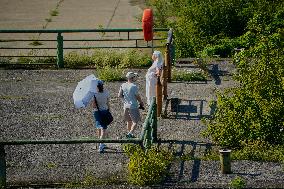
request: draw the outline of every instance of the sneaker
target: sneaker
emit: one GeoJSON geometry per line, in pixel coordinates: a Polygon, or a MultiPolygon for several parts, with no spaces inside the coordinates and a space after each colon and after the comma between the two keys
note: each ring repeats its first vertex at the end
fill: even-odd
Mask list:
{"type": "Polygon", "coordinates": [[[133,134],[129,133],[126,135],[126,138],[135,138],[135,136],[133,134]]]}
{"type": "Polygon", "coordinates": [[[99,146],[99,150],[97,150],[101,153],[103,153],[105,148],[106,148],[106,145],[104,144],[100,144],[99,146]]]}

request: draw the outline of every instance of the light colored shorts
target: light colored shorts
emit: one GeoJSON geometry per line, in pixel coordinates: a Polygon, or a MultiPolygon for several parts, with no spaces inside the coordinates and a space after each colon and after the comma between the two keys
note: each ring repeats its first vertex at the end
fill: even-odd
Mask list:
{"type": "Polygon", "coordinates": [[[124,120],[127,121],[131,121],[135,123],[137,123],[142,120],[141,119],[140,113],[138,108],[132,109],[127,108],[125,109],[124,110],[124,120]]]}

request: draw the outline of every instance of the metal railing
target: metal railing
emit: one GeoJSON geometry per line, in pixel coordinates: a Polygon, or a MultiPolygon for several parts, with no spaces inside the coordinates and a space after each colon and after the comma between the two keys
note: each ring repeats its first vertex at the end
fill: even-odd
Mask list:
{"type": "Polygon", "coordinates": [[[141,135],[139,139],[143,141],[143,146],[146,150],[147,149],[151,148],[152,144],[156,142],[157,142],[157,106],[156,99],[154,96],[153,99],[149,108],[149,110],[147,114],[147,116],[144,122],[141,135]]]}
{"type": "MultiPolygon", "coordinates": [[[[22,30],[0,29],[0,34],[9,33],[10,34],[17,34],[36,33],[42,36],[41,34],[57,34],[56,39],[39,39],[39,37],[35,39],[4,39],[0,36],[0,50],[37,50],[56,50],[56,55],[19,55],[2,55],[0,51],[0,58],[29,57],[51,57],[56,58],[58,68],[64,68],[64,50],[92,49],[113,48],[117,48],[121,49],[126,48],[155,48],[164,47],[164,45],[154,45],[154,41],[159,41],[166,40],[163,38],[154,38],[150,43],[147,41],[145,45],[139,45],[138,41],[144,41],[143,36],[142,29],[137,28],[135,29],[119,28],[113,29],[46,29],[34,30],[30,29],[22,30]],[[71,42],[105,42],[110,41],[114,42],[135,41],[135,45],[129,46],[74,46],[64,46],[65,42],[71,42]],[[69,33],[76,34],[86,33],[99,34],[100,36],[94,39],[93,38],[87,39],[68,39],[68,37],[64,37],[63,34],[71,34],[69,33]],[[26,47],[18,46],[12,47],[3,44],[11,43],[12,42],[36,42],[37,44],[31,47],[31,46],[26,47]],[[107,38],[105,37],[107,33],[118,33],[119,38],[107,38]],[[55,42],[57,43],[47,47],[38,47],[43,44],[39,42],[55,42]],[[137,32],[141,38],[131,37],[131,34],[137,32]],[[126,34],[125,36],[121,34],[126,34]]],[[[156,32],[169,31],[165,28],[153,28],[153,31],[156,32]]]]}
{"type": "Polygon", "coordinates": [[[6,188],[7,183],[6,182],[6,160],[5,155],[6,157],[5,149],[4,147],[8,145],[33,145],[56,144],[72,144],[95,143],[118,143],[122,144],[127,143],[139,144],[140,145],[145,149],[149,149],[154,142],[157,142],[157,115],[156,111],[157,111],[156,99],[154,98],[148,110],[147,116],[144,122],[143,127],[140,138],[128,139],[95,139],[87,138],[81,139],[59,140],[16,140],[4,141],[0,141],[0,189],[2,188],[6,188]]]}

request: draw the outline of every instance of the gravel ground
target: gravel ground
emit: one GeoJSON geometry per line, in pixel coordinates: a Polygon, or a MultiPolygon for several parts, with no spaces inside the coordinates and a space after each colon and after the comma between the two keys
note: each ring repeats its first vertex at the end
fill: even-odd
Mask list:
{"type": "MultiPolygon", "coordinates": [[[[96,131],[92,122],[91,106],[85,109],[75,109],[72,100],[72,94],[78,81],[95,71],[90,69],[84,70],[0,70],[0,117],[0,140],[31,139],[67,139],[96,137],[96,131]]],[[[89,178],[96,178],[98,182],[106,181],[114,183],[113,185],[97,186],[97,188],[139,188],[125,184],[125,170],[128,160],[127,156],[123,153],[119,144],[108,144],[109,148],[105,154],[98,154],[95,144],[87,144],[65,145],[41,145],[5,146],[7,166],[7,180],[9,185],[39,183],[70,183],[76,181],[85,181],[89,178]]],[[[210,66],[215,75],[206,82],[189,82],[185,83],[179,82],[169,84],[168,89],[169,98],[180,98],[179,113],[175,112],[169,100],[168,105],[164,104],[164,111],[168,115],[164,118],[159,120],[158,136],[164,141],[161,145],[175,150],[177,155],[190,154],[196,157],[202,154],[212,146],[209,140],[199,134],[205,128],[200,121],[200,117],[209,116],[212,112],[208,105],[209,101],[215,99],[214,91],[217,89],[221,90],[235,84],[231,79],[232,65],[227,62],[219,62],[210,66]]],[[[170,176],[163,186],[156,186],[162,188],[201,188],[228,187],[231,180],[238,176],[243,177],[247,183],[247,187],[256,188],[284,188],[283,173],[283,164],[270,162],[232,161],[232,168],[233,174],[225,175],[220,174],[220,166],[218,161],[203,161],[191,160],[189,161],[175,161],[169,169],[170,176]]],[[[111,93],[111,110],[115,119],[109,128],[109,138],[123,138],[126,133],[126,126],[122,119],[122,101],[116,97],[121,82],[108,82],[105,86],[111,93]]],[[[141,93],[145,95],[145,84],[144,77],[146,70],[136,70],[141,74],[138,83],[141,93]]],[[[196,69],[191,65],[181,65],[187,69],[196,69]]],[[[139,135],[141,129],[141,125],[136,131],[135,135],[139,135]]],[[[141,115],[145,119],[146,111],[141,115]]]]}

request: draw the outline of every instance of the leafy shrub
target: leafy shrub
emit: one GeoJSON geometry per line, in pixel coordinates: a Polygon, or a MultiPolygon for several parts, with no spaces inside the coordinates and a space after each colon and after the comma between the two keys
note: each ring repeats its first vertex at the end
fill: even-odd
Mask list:
{"type": "Polygon", "coordinates": [[[85,66],[92,65],[93,62],[92,61],[91,57],[90,57],[85,54],[83,54],[81,55],[74,51],[69,53],[64,56],[64,61],[65,67],[74,68],[85,66]]]}
{"type": "Polygon", "coordinates": [[[219,55],[224,58],[227,57],[231,57],[234,53],[234,48],[239,47],[241,46],[238,40],[230,39],[221,39],[217,44],[207,45],[203,50],[201,53],[201,57],[213,57],[213,55],[219,55]]]}
{"type": "MultiPolygon", "coordinates": [[[[176,58],[191,57],[195,57],[202,52],[206,54],[206,52],[213,54],[213,53],[221,55],[221,57],[226,57],[231,54],[232,48],[228,49],[228,44],[219,43],[219,40],[228,38],[231,39],[238,38],[244,34],[249,30],[253,31],[247,37],[255,35],[255,31],[264,31],[266,26],[270,23],[272,18],[279,21],[273,23],[270,29],[279,28],[283,25],[283,11],[284,1],[274,1],[272,2],[264,0],[253,0],[249,1],[237,0],[217,0],[213,1],[209,0],[205,0],[201,1],[195,0],[186,1],[182,0],[173,0],[169,1],[163,0],[147,0],[149,6],[154,9],[155,27],[166,27],[174,29],[176,53],[176,58]],[[254,31],[251,30],[252,27],[254,31]]],[[[247,47],[255,38],[247,38],[246,43],[240,44],[240,47],[247,47]]],[[[237,46],[232,47],[236,48],[237,46]]]]}
{"type": "Polygon", "coordinates": [[[179,70],[175,68],[172,71],[172,80],[177,81],[205,81],[207,80],[205,74],[202,72],[193,71],[189,70],[179,70]]]}
{"type": "Polygon", "coordinates": [[[237,176],[231,181],[230,186],[230,188],[237,189],[241,189],[246,187],[246,183],[244,179],[238,176],[237,176]]]}
{"type": "Polygon", "coordinates": [[[275,33],[269,34],[264,31],[264,34],[260,35],[258,41],[255,46],[238,54],[237,57],[238,74],[234,78],[240,83],[240,87],[230,89],[223,93],[218,93],[217,109],[212,120],[208,120],[207,125],[207,136],[211,136],[213,140],[221,145],[230,146],[241,146],[249,142],[258,141],[267,142],[271,144],[284,144],[284,90],[282,80],[284,73],[283,64],[284,60],[283,49],[283,37],[281,33],[275,33]]]}
{"type": "Polygon", "coordinates": [[[122,68],[126,68],[143,67],[147,67],[151,66],[152,62],[152,60],[150,56],[146,54],[144,54],[138,51],[133,50],[131,51],[126,52],[122,58],[122,59],[121,63],[119,67],[122,68]]]}
{"type": "Polygon", "coordinates": [[[90,66],[98,68],[110,67],[115,68],[113,67],[124,68],[132,68],[147,67],[151,65],[151,57],[148,55],[135,50],[127,51],[102,50],[96,50],[91,54],[80,54],[76,52],[71,52],[66,55],[65,54],[64,60],[66,67],[75,68],[79,67],[90,66]]]}
{"type": "Polygon", "coordinates": [[[126,80],[125,76],[124,71],[123,69],[120,69],[108,67],[104,67],[103,69],[98,69],[97,71],[98,75],[98,79],[99,78],[104,81],[122,81],[126,80]]]}
{"type": "Polygon", "coordinates": [[[139,186],[158,184],[162,182],[167,174],[167,169],[169,165],[173,159],[173,155],[169,152],[162,150],[159,151],[154,145],[150,150],[144,151],[140,146],[136,145],[131,145],[129,144],[124,146],[124,150],[130,158],[128,165],[128,182],[135,185],[141,185],[139,186]]]}
{"type": "Polygon", "coordinates": [[[245,145],[240,149],[236,149],[231,152],[233,152],[231,157],[235,160],[248,160],[261,161],[284,162],[284,146],[278,145],[271,145],[267,143],[259,141],[256,141],[252,143],[252,142],[245,145]]]}

